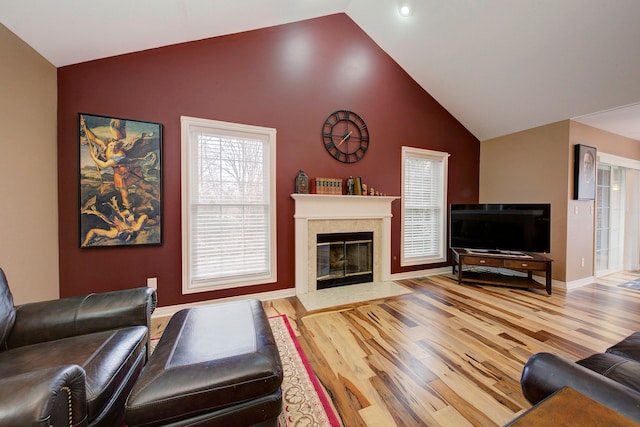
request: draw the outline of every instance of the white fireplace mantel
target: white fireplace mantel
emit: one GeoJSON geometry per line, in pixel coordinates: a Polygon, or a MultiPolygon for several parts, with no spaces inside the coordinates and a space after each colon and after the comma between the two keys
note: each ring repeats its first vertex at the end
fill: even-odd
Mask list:
{"type": "Polygon", "coordinates": [[[395,196],[361,196],[339,195],[291,194],[295,202],[295,287],[297,295],[308,293],[315,290],[315,283],[310,286],[310,278],[309,264],[315,265],[315,259],[310,264],[309,255],[309,223],[313,221],[350,220],[373,220],[381,222],[378,248],[380,261],[379,274],[374,273],[374,281],[385,281],[390,280],[391,262],[391,203],[400,197],[395,196]]]}

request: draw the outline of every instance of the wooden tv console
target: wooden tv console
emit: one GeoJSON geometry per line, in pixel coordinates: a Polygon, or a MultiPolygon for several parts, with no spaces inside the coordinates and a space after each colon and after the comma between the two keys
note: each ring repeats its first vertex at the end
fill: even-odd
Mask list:
{"type": "Polygon", "coordinates": [[[552,294],[552,264],[553,260],[537,253],[521,253],[522,255],[506,252],[475,250],[459,248],[451,248],[453,258],[452,273],[456,275],[456,266],[458,283],[467,282],[509,286],[511,287],[545,289],[548,294],[552,294]],[[505,275],[500,273],[464,271],[463,266],[474,266],[500,268],[527,272],[527,277],[505,275]],[[533,279],[531,273],[535,271],[545,272],[546,285],[542,284],[533,279]]]}

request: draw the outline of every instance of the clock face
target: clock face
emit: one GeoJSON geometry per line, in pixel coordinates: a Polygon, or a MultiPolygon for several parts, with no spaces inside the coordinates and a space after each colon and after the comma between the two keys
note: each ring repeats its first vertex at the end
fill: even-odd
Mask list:
{"type": "Polygon", "coordinates": [[[329,115],[323,125],[322,134],[324,145],[328,152],[337,160],[344,163],[353,163],[358,161],[364,157],[369,145],[369,133],[366,125],[362,118],[353,112],[346,110],[338,110],[329,115]]]}

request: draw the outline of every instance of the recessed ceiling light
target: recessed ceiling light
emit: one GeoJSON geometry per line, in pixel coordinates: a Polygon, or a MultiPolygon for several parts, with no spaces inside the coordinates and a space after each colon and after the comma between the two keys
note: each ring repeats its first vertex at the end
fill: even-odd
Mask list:
{"type": "Polygon", "coordinates": [[[401,2],[398,9],[401,16],[406,17],[410,16],[413,12],[413,7],[411,3],[407,2],[401,2]]]}

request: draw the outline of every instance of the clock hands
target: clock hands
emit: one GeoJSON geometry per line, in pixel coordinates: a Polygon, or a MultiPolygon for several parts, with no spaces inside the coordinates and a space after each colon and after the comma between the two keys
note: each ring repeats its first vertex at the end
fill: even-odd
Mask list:
{"type": "Polygon", "coordinates": [[[350,137],[353,132],[354,131],[350,131],[349,133],[345,135],[343,139],[338,143],[337,147],[340,147],[341,144],[350,138],[350,137]]]}

